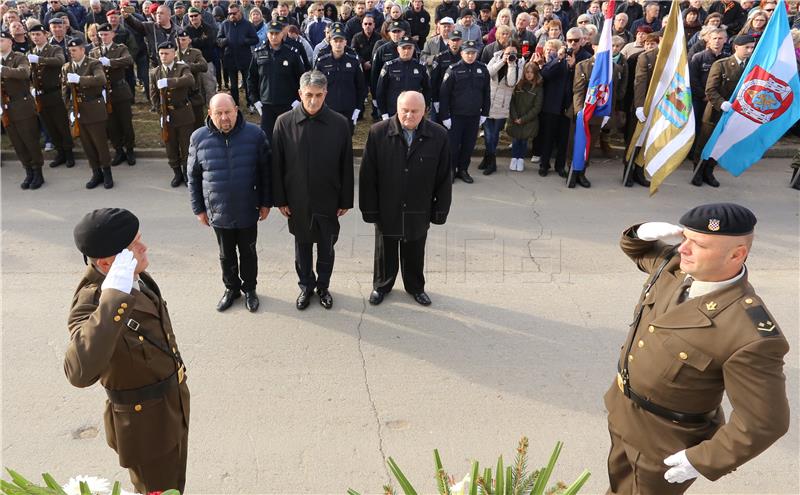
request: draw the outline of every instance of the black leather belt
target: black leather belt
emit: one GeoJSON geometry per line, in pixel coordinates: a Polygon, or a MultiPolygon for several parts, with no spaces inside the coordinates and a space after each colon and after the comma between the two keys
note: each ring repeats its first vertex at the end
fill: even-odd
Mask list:
{"type": "Polygon", "coordinates": [[[108,397],[111,402],[115,404],[124,404],[126,405],[139,403],[148,400],[157,399],[163,397],[173,388],[177,387],[185,378],[184,368],[182,367],[165,379],[150,385],[136,389],[118,390],[105,389],[108,397]]]}
{"type": "Polygon", "coordinates": [[[619,387],[623,394],[636,404],[647,411],[661,417],[677,423],[702,424],[709,422],[716,416],[717,409],[704,413],[688,413],[672,410],[654,403],[638,395],[629,386],[623,386],[622,378],[619,373],[617,378],[619,387]]]}

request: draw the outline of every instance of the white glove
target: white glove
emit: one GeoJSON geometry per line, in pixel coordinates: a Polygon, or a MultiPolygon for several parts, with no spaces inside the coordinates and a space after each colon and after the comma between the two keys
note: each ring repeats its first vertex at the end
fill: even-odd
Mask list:
{"type": "Polygon", "coordinates": [[[355,109],[352,114],[351,120],[352,120],[354,125],[356,125],[358,118],[360,114],[360,110],[359,109],[355,109]]]}
{"type": "Polygon", "coordinates": [[[262,107],[263,109],[263,104],[261,101],[257,101],[254,105],[259,115],[261,115],[263,114],[262,107]]]}
{"type": "Polygon", "coordinates": [[[435,112],[439,112],[440,103],[438,102],[433,102],[433,105],[435,112]]]}
{"type": "Polygon", "coordinates": [[[71,84],[79,84],[80,82],[80,77],[78,74],[74,73],[68,73],[67,76],[67,82],[71,84]]]}
{"type": "Polygon", "coordinates": [[[724,112],[728,112],[732,109],[732,105],[730,102],[726,101],[723,101],[720,106],[722,111],[724,112]]]}
{"type": "Polygon", "coordinates": [[[39,56],[34,54],[28,54],[27,56],[29,63],[34,64],[38,63],[39,59],[39,56]]]}
{"type": "Polygon", "coordinates": [[[160,89],[164,89],[168,87],[168,83],[166,78],[162,78],[157,80],[157,87],[160,91],[160,89]]]}
{"type": "Polygon", "coordinates": [[[291,105],[292,110],[293,109],[297,107],[301,103],[297,100],[294,100],[291,105]]]}
{"type": "Polygon", "coordinates": [[[448,129],[450,129],[452,125],[452,122],[449,118],[442,121],[443,125],[448,129]]]}
{"type": "Polygon", "coordinates": [[[372,100],[372,104],[377,110],[378,106],[378,103],[376,99],[374,99],[372,100]]]}
{"type": "Polygon", "coordinates": [[[69,114],[69,118],[70,124],[74,124],[75,120],[75,116],[73,112],[70,112],[69,114]]]}
{"type": "Polygon", "coordinates": [[[134,271],[137,265],[137,261],[130,250],[125,249],[116,256],[101,286],[101,290],[115,289],[125,293],[130,294],[133,285],[134,277],[134,271]]]}
{"type": "Polygon", "coordinates": [[[635,111],[635,114],[638,120],[643,123],[646,121],[646,118],[643,107],[637,107],[635,111]]]}
{"type": "Polygon", "coordinates": [[[487,119],[487,117],[483,116],[481,116],[479,122],[479,126],[482,126],[485,122],[487,119]]]}
{"type": "Polygon", "coordinates": [[[106,57],[101,57],[97,60],[99,60],[103,66],[110,66],[110,59],[109,59],[106,57]]]}
{"type": "Polygon", "coordinates": [[[677,244],[683,242],[683,227],[665,222],[648,222],[639,226],[636,233],[639,239],[647,241],[655,241],[660,240],[668,244],[677,244]]]}
{"type": "Polygon", "coordinates": [[[389,115],[387,114],[382,114],[381,117],[382,120],[387,120],[389,119],[389,115]]]}
{"type": "Polygon", "coordinates": [[[686,451],[682,450],[664,459],[664,464],[672,467],[665,472],[664,477],[669,483],[681,483],[698,477],[700,474],[690,463],[686,455],[686,451]]]}

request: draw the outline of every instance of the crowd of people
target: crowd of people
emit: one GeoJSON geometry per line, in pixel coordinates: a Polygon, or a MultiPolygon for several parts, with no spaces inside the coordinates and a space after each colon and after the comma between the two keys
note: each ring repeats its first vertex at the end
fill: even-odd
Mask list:
{"type": "MultiPolygon", "coordinates": [[[[497,171],[497,151],[502,131],[512,140],[509,170],[523,172],[528,157],[543,178],[553,168],[560,177],[568,177],[575,118],[584,101],[608,1],[444,0],[430,14],[422,0],[413,0],[405,6],[390,0],[347,0],[332,2],[245,0],[105,1],[51,0],[42,3],[8,0],[2,2],[3,123],[26,173],[22,189],[38,189],[44,182],[42,148],[57,151],[49,166],[74,166],[73,141],[79,138],[93,174],[86,187],[113,187],[112,166],[136,163],[136,139],[131,107],[137,99],[146,99],[152,112],[158,113],[174,188],[186,183],[189,135],[205,124],[208,102],[219,91],[228,91],[242,111],[260,115],[262,129],[270,140],[278,116],[297,106],[300,75],[313,68],[322,72],[328,80],[327,106],[351,121],[351,132],[361,119],[385,120],[394,116],[398,94],[411,90],[423,93],[429,119],[447,127],[454,181],[474,182],[469,172],[470,159],[479,138],[483,136],[485,153],[478,167],[487,176],[497,171]]],[[[713,160],[700,162],[699,155],[721,114],[730,110],[728,101],[777,4],[776,0],[707,1],[691,0],[680,2],[688,52],[697,136],[691,155],[697,171],[691,183],[718,187],[713,160]]],[[[593,122],[590,132],[604,157],[613,157],[612,137],[628,146],[637,123],[644,118],[643,106],[671,1],[616,1],[612,33],[614,72],[613,116],[604,126],[593,122]]],[[[800,1],[788,4],[794,44],[800,68],[800,1]]],[[[626,186],[650,184],[641,165],[629,175],[626,186]]],[[[569,176],[568,186],[590,186],[585,170],[569,176]]]]}

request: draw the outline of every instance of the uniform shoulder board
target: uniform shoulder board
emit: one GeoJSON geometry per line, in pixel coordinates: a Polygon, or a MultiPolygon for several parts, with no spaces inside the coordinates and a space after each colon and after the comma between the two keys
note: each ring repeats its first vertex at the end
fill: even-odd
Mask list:
{"type": "Polygon", "coordinates": [[[745,310],[748,316],[761,337],[773,337],[781,335],[780,330],[778,326],[763,305],[757,304],[760,302],[751,298],[744,299],[745,310]]]}

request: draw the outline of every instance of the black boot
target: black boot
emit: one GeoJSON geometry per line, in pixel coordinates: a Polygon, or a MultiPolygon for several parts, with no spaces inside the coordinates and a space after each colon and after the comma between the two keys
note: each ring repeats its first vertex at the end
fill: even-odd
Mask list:
{"type": "Polygon", "coordinates": [[[112,159],[111,166],[117,166],[126,160],[126,154],[121,147],[115,150],[117,151],[116,152],[114,158],[112,159]]]}
{"type": "Polygon", "coordinates": [[[96,187],[103,182],[103,172],[99,169],[92,169],[92,178],[84,185],[88,189],[92,189],[96,187]]]}
{"type": "Polygon", "coordinates": [[[110,167],[104,167],[102,170],[103,182],[104,188],[107,189],[113,188],[114,184],[111,169],[110,167]]]}
{"type": "Polygon", "coordinates": [[[71,168],[75,166],[75,161],[74,154],[72,150],[65,150],[64,155],[65,153],[66,166],[67,168],[71,168]]]}
{"type": "Polygon", "coordinates": [[[591,184],[589,180],[587,179],[585,175],[585,171],[581,171],[576,174],[576,183],[585,188],[590,188],[591,184]]]}
{"type": "Polygon", "coordinates": [[[703,179],[704,171],[706,166],[706,162],[704,161],[696,166],[700,169],[696,169],[693,177],[691,181],[691,184],[699,187],[703,185],[703,179]]]}
{"type": "Polygon", "coordinates": [[[128,165],[132,166],[136,164],[136,157],[133,148],[127,148],[125,153],[128,165]]]}
{"type": "MultiPolygon", "coordinates": [[[[560,167],[556,165],[554,168],[559,177],[563,178],[567,178],[568,174],[564,167],[560,167]]],[[[540,163],[540,167],[543,166],[549,169],[549,162],[542,165],[540,163]]]]}
{"type": "Polygon", "coordinates": [[[25,190],[29,189],[31,183],[33,179],[33,169],[30,167],[24,167],[25,169],[25,174],[26,172],[25,178],[21,184],[20,185],[21,189],[25,190]]]}
{"type": "Polygon", "coordinates": [[[490,175],[495,172],[496,172],[497,168],[496,163],[496,154],[490,154],[486,156],[486,163],[485,168],[483,171],[483,175],[490,175]]]}
{"type": "Polygon", "coordinates": [[[182,165],[181,168],[182,177],[183,183],[185,187],[189,187],[188,186],[187,165],[182,165]]]}
{"type": "Polygon", "coordinates": [[[483,158],[477,168],[480,170],[482,170],[486,169],[487,165],[488,152],[484,152],[483,158]]]}
{"type": "Polygon", "coordinates": [[[720,184],[713,175],[713,171],[715,167],[715,163],[712,161],[707,161],[705,167],[702,172],[702,180],[706,183],[712,187],[716,188],[720,186],[720,184]]]}
{"type": "Polygon", "coordinates": [[[53,161],[50,162],[49,165],[50,168],[55,168],[67,162],[65,154],[62,150],[57,150],[57,154],[53,161]]]}
{"type": "Polygon", "coordinates": [[[650,181],[646,177],[644,173],[644,168],[639,166],[635,166],[633,173],[633,180],[638,184],[644,187],[650,187],[650,181]]]}
{"type": "Polygon", "coordinates": [[[170,183],[170,186],[174,188],[174,187],[178,187],[183,181],[183,174],[180,167],[173,168],[173,170],[174,176],[170,183]]]}
{"type": "Polygon", "coordinates": [[[42,168],[33,169],[33,178],[30,184],[30,189],[33,190],[40,188],[44,183],[43,173],[42,168]]]}

